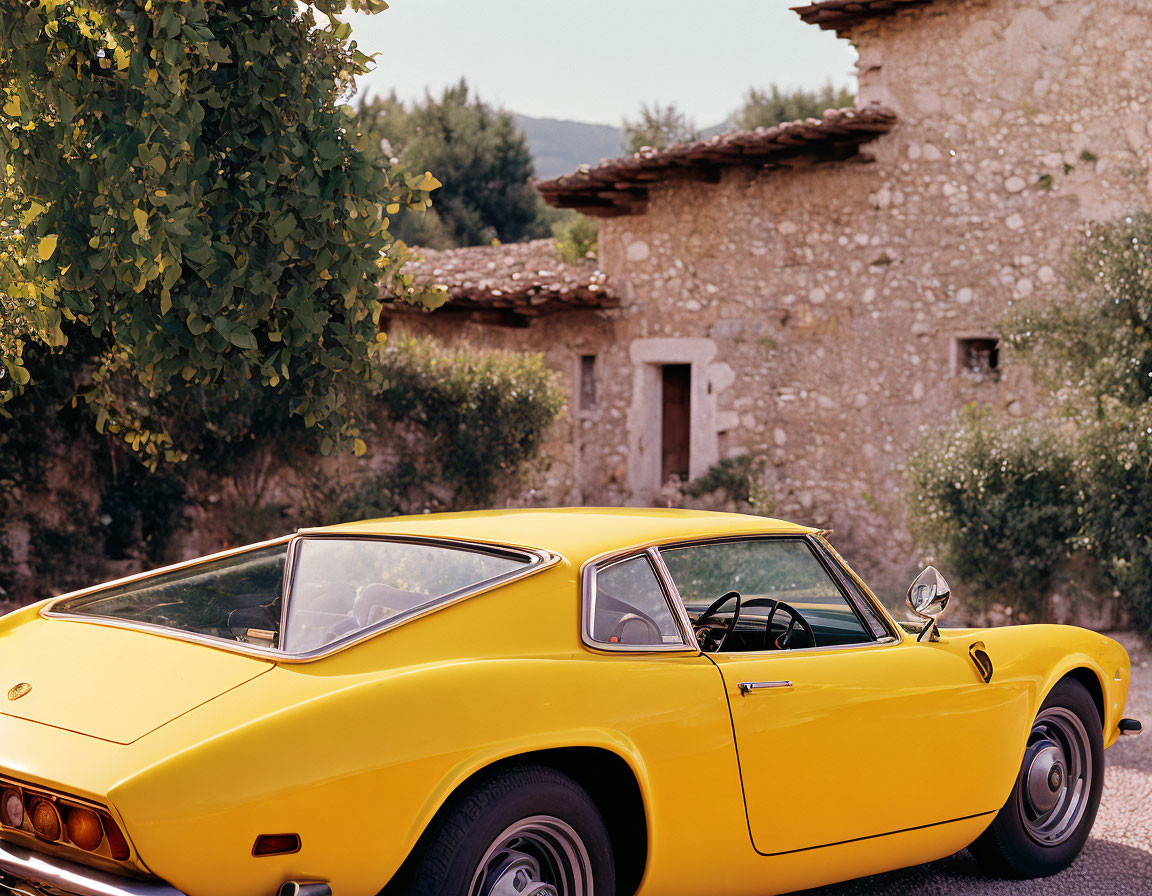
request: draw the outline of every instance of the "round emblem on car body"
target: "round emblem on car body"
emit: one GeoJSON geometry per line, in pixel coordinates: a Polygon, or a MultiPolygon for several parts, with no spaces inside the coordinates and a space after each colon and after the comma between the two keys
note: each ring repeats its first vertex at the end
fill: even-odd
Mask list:
{"type": "Polygon", "coordinates": [[[7,696],[10,701],[13,701],[19,699],[29,693],[32,688],[32,684],[25,682],[21,682],[12,687],[8,692],[7,696]]]}

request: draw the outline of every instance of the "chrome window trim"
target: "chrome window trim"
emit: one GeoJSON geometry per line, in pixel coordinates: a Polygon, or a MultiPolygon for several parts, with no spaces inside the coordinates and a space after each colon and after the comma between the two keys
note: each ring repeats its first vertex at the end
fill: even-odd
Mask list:
{"type": "Polygon", "coordinates": [[[116,580],[59,596],[39,611],[42,617],[104,626],[148,633],[283,664],[307,663],[324,658],[373,638],[384,632],[465,600],[491,591],[555,566],[564,559],[561,555],[547,550],[440,537],[343,533],[325,533],[310,531],[225,551],[116,580]],[[192,632],[186,632],[164,626],[54,610],[58,603],[174,572],[185,570],[250,551],[287,543],[287,553],[283,594],[282,626],[290,599],[295,573],[296,545],[305,538],[399,542],[507,555],[527,559],[524,567],[442,596],[416,609],[387,619],[316,649],[292,655],[277,648],[261,647],[192,632]]]}
{"type": "Polygon", "coordinates": [[[673,612],[681,628],[685,641],[698,651],[700,650],[691,621],[673,578],[657,546],[651,546],[647,550],[655,566],[673,606],[673,612]]]}
{"type": "Polygon", "coordinates": [[[642,654],[661,653],[699,654],[699,650],[690,624],[686,625],[687,618],[677,594],[674,598],[674,587],[662,572],[663,564],[654,554],[656,546],[634,547],[607,552],[591,558],[583,563],[580,571],[581,595],[581,642],[592,650],[614,653],[642,654]],[[646,559],[663,594],[672,617],[680,631],[681,641],[675,644],[645,645],[614,644],[597,640],[592,635],[592,621],[595,612],[596,576],[598,572],[613,565],[640,557],[646,559]]]}
{"type": "Polygon", "coordinates": [[[903,634],[899,622],[892,617],[867,584],[847,563],[823,533],[818,533],[810,537],[818,547],[818,552],[825,556],[836,572],[856,585],[860,593],[873,612],[886,628],[891,638],[898,641],[903,641],[903,634]]]}
{"type": "Polygon", "coordinates": [[[861,609],[857,600],[836,568],[829,553],[822,548],[815,536],[807,535],[804,539],[812,553],[828,575],[831,582],[840,593],[855,616],[863,631],[874,641],[879,640],[861,609]]]}

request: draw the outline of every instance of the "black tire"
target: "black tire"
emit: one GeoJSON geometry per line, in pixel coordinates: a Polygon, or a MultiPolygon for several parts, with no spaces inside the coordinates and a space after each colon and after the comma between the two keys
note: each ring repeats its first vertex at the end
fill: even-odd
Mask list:
{"type": "Polygon", "coordinates": [[[1000,876],[1021,879],[1043,877],[1062,871],[1077,857],[1087,839],[1097,813],[1103,783],[1104,763],[1101,716],[1086,688],[1076,680],[1066,677],[1053,688],[1037,714],[1021,768],[1010,796],[990,826],[968,849],[987,870],[1000,876]],[[1041,811],[1049,798],[1057,802],[1049,811],[1041,811]],[[1074,752],[1082,751],[1077,774],[1077,761],[1071,758],[1074,752]],[[1075,798],[1077,780],[1080,784],[1081,799],[1075,798]],[[1062,778],[1066,791],[1055,790],[1062,778]],[[1083,742],[1076,748],[1071,742],[1080,738],[1083,742]],[[1029,770],[1035,772],[1029,788],[1029,770]],[[1053,755],[1060,770],[1053,769],[1053,755]]]}
{"type": "MultiPolygon", "coordinates": [[[[521,857],[535,858],[540,883],[553,883],[559,896],[615,896],[615,873],[612,846],[604,821],[589,795],[571,778],[551,768],[534,766],[509,769],[490,775],[446,805],[423,838],[405,871],[400,890],[410,896],[487,896],[485,885],[498,878],[502,867],[506,875],[532,866],[521,857]],[[564,864],[566,851],[573,852],[576,864],[583,866],[572,873],[556,866],[564,864]],[[506,843],[510,831],[518,831],[521,837],[506,843]]],[[[530,883],[524,892],[532,894],[537,887],[530,883]]]]}

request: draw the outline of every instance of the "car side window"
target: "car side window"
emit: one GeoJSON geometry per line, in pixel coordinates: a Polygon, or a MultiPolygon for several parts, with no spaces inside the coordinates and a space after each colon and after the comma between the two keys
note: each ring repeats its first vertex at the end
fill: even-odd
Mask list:
{"type": "MultiPolygon", "coordinates": [[[[736,652],[838,646],[873,642],[875,636],[804,538],[759,538],[661,549],[661,554],[694,625],[716,600],[731,590],[741,594],[741,608],[738,622],[724,643],[724,652],[736,652]]],[[[730,621],[735,611],[735,600],[729,600],[707,617],[713,625],[730,621]]]]}
{"type": "Polygon", "coordinates": [[[663,649],[686,646],[671,606],[650,559],[645,553],[595,568],[586,597],[586,635],[593,642],[613,648],[663,649]]]}

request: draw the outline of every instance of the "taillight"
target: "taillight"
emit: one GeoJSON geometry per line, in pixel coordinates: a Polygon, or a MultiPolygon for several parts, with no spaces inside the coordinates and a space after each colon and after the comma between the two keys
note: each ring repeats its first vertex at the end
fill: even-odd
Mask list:
{"type": "MultiPolygon", "coordinates": [[[[0,825],[6,831],[10,830],[48,842],[71,846],[76,849],[121,862],[131,860],[131,850],[123,833],[106,808],[72,796],[2,776],[0,780],[0,825]]],[[[6,892],[0,882],[0,892],[6,892]]]]}
{"type": "Polygon", "coordinates": [[[103,839],[103,832],[100,817],[90,809],[79,807],[73,807],[67,813],[66,828],[69,840],[76,846],[90,852],[98,849],[103,839]]]}
{"type": "Polygon", "coordinates": [[[5,789],[0,797],[0,822],[7,826],[20,829],[24,823],[24,809],[23,798],[17,790],[11,789],[5,789]]]}
{"type": "Polygon", "coordinates": [[[51,802],[41,799],[33,804],[30,816],[33,828],[37,836],[47,841],[54,842],[60,839],[62,831],[62,826],[59,812],[51,802]]]}
{"type": "Polygon", "coordinates": [[[101,813],[100,815],[112,858],[119,861],[124,861],[130,858],[130,850],[124,836],[112,818],[106,813],[101,813]]]}

